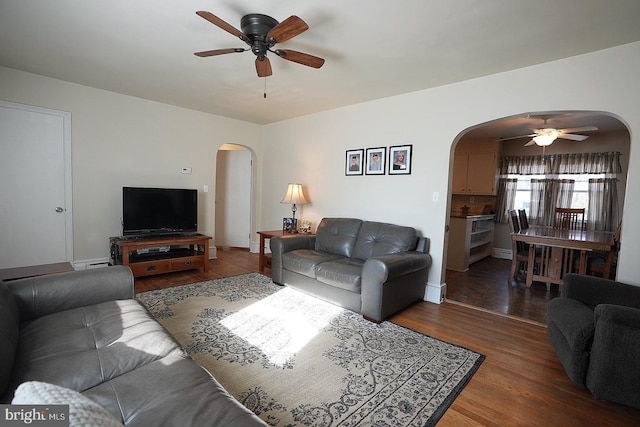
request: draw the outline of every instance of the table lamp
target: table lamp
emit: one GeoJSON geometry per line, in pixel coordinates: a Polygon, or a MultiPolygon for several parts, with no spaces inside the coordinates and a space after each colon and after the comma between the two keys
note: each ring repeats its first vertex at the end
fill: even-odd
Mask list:
{"type": "Polygon", "coordinates": [[[289,183],[284,197],[281,202],[283,204],[292,204],[292,228],[291,233],[297,233],[295,214],[297,210],[296,204],[302,205],[308,203],[303,193],[303,189],[301,184],[293,183],[289,183]]]}

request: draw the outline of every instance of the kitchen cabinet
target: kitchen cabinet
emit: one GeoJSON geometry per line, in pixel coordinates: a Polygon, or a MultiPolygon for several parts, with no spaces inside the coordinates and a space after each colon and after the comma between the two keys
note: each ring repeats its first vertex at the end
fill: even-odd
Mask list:
{"type": "Polygon", "coordinates": [[[457,194],[480,195],[495,195],[498,153],[498,146],[495,141],[469,142],[465,141],[461,141],[456,148],[454,156],[452,184],[452,193],[457,194]]]}
{"type": "Polygon", "coordinates": [[[497,157],[495,153],[472,153],[470,154],[456,154],[454,157],[453,180],[453,194],[459,194],[484,195],[494,195],[496,178],[497,157]]]}
{"type": "Polygon", "coordinates": [[[482,259],[492,255],[494,232],[494,215],[474,215],[463,217],[450,217],[447,256],[447,268],[453,270],[463,272],[469,270],[469,265],[482,259]]]}

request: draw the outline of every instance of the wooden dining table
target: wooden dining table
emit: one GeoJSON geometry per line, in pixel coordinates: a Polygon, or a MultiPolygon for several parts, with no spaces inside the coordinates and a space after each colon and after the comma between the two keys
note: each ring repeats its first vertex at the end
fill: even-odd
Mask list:
{"type": "MultiPolygon", "coordinates": [[[[526,280],[527,289],[535,281],[546,283],[562,284],[562,277],[567,273],[586,274],[587,255],[589,251],[599,251],[606,252],[612,250],[615,244],[613,232],[585,230],[573,230],[561,229],[544,226],[530,226],[530,227],[511,234],[514,246],[516,242],[522,242],[528,245],[528,256],[526,280]]],[[[514,278],[517,266],[517,261],[514,253],[510,274],[510,281],[514,278]]]]}

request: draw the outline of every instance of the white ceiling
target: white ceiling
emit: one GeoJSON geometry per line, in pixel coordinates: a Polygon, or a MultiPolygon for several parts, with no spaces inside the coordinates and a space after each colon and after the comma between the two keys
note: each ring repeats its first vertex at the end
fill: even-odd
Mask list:
{"type": "Polygon", "coordinates": [[[98,88],[260,124],[264,124],[352,104],[447,84],[593,51],[640,40],[640,1],[633,0],[366,0],[319,1],[265,0],[258,2],[246,0],[109,0],[0,0],[0,65],[98,88]],[[248,13],[264,13],[281,21],[295,13],[309,24],[309,30],[275,47],[297,50],[325,58],[326,64],[318,70],[271,56],[273,75],[265,80],[257,77],[252,52],[203,58],[196,57],[193,52],[213,49],[246,46],[241,41],[195,14],[196,10],[207,10],[239,29],[241,16],[248,13]],[[267,98],[262,98],[266,82],[267,98]]]}

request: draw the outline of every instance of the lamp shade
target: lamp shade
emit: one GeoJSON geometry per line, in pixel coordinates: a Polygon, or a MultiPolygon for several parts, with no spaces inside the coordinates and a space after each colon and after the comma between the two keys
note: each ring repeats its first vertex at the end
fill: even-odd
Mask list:
{"type": "Polygon", "coordinates": [[[308,202],[305,197],[303,193],[303,189],[301,184],[289,183],[287,189],[286,193],[284,197],[281,202],[283,204],[307,204],[308,202]]]}

